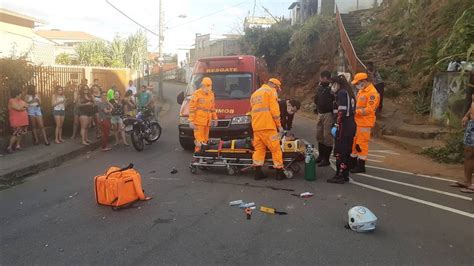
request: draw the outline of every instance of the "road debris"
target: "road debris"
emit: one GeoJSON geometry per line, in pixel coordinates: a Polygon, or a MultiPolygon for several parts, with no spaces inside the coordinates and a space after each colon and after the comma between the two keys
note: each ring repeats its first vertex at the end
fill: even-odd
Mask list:
{"type": "Polygon", "coordinates": [[[78,194],[78,192],[75,193],[71,195],[69,195],[69,198],[72,198],[77,196],[78,194]]]}
{"type": "Polygon", "coordinates": [[[249,208],[255,206],[255,202],[251,202],[249,203],[243,203],[239,205],[239,208],[249,208]]]}
{"type": "Polygon", "coordinates": [[[309,198],[314,196],[314,193],[308,192],[303,192],[305,193],[297,194],[292,194],[290,195],[296,196],[300,198],[309,198]]]}
{"type": "Polygon", "coordinates": [[[268,207],[262,206],[261,205],[259,210],[262,212],[269,214],[288,215],[287,214],[287,212],[285,212],[277,211],[276,209],[268,207]]]}
{"type": "Polygon", "coordinates": [[[252,209],[250,208],[245,208],[245,212],[247,220],[250,220],[251,218],[252,213],[252,209]]]}
{"type": "Polygon", "coordinates": [[[174,174],[178,173],[178,170],[177,169],[173,167],[171,172],[169,173],[174,174]]]}
{"type": "Polygon", "coordinates": [[[243,203],[243,200],[235,200],[237,201],[233,201],[229,202],[230,207],[231,206],[234,206],[239,205],[243,203]]]}

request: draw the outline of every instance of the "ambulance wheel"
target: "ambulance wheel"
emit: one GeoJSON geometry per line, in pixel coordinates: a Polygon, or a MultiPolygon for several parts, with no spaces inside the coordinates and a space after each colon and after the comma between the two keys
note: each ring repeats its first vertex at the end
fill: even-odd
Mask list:
{"type": "Polygon", "coordinates": [[[294,163],[289,167],[294,173],[298,173],[302,170],[301,169],[300,165],[299,165],[295,163],[294,163]]]}
{"type": "Polygon", "coordinates": [[[197,172],[197,167],[194,165],[190,165],[190,171],[192,174],[196,174],[197,172]]]}
{"type": "Polygon", "coordinates": [[[228,174],[232,176],[238,173],[238,169],[234,166],[227,166],[227,168],[228,174]]]}
{"type": "Polygon", "coordinates": [[[287,178],[288,179],[292,179],[294,175],[293,171],[288,169],[289,170],[284,170],[284,173],[287,178]]]}

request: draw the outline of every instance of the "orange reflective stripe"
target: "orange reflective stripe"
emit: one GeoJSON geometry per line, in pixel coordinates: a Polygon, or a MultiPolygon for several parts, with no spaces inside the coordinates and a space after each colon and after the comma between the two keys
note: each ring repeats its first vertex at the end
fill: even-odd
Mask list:
{"type": "Polygon", "coordinates": [[[369,127],[359,127],[359,130],[362,132],[371,132],[371,128],[369,127]]]}

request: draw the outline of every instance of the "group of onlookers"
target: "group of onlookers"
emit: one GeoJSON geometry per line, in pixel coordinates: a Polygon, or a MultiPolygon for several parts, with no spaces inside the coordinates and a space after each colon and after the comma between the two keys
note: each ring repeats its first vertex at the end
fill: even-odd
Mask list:
{"type": "MultiPolygon", "coordinates": [[[[108,140],[111,128],[114,133],[117,146],[121,141],[125,146],[129,145],[125,136],[123,121],[123,116],[136,116],[137,109],[152,108],[153,102],[152,94],[144,84],[138,92],[131,79],[123,97],[115,85],[106,91],[99,84],[99,80],[95,79],[91,86],[87,85],[87,80],[83,79],[78,86],[72,83],[67,86],[55,85],[51,101],[55,125],[54,142],[58,144],[64,142],[63,135],[63,127],[66,114],[70,114],[73,118],[72,135],[71,139],[75,138],[79,128],[82,145],[88,145],[92,143],[88,134],[91,127],[95,126],[97,139],[102,138],[102,147],[104,151],[111,150],[108,146],[108,140]]],[[[28,126],[31,126],[34,145],[39,145],[41,135],[45,146],[50,145],[43,121],[42,100],[34,85],[28,85],[25,90],[12,90],[12,97],[8,102],[9,120],[12,131],[12,135],[6,153],[12,153],[16,150],[22,149],[22,136],[26,134],[28,126]]]]}

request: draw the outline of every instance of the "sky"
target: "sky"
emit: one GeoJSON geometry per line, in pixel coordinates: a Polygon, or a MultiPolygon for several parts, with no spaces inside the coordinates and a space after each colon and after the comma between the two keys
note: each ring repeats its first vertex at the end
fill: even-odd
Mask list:
{"type": "MultiPolygon", "coordinates": [[[[288,6],[294,1],[274,0],[163,0],[165,28],[164,52],[169,53],[174,53],[179,49],[189,49],[194,42],[195,33],[205,34],[209,33],[216,34],[237,33],[241,30],[244,18],[249,14],[254,14],[258,16],[268,16],[261,6],[266,7],[272,15],[289,17],[290,13],[288,6]],[[187,18],[178,18],[183,14],[187,18]]],[[[139,30],[138,26],[107,4],[105,0],[2,0],[2,7],[8,9],[43,20],[47,23],[37,29],[55,29],[77,31],[83,31],[109,41],[118,35],[125,37],[139,30]]],[[[135,20],[158,34],[159,13],[159,0],[108,0],[114,5],[135,20]]],[[[342,12],[346,12],[350,9],[355,9],[358,0],[335,0],[342,12]]],[[[148,51],[158,51],[158,37],[147,32],[149,46],[148,51]]],[[[359,0],[359,8],[365,8],[371,5],[374,0],[359,0]]]]}

